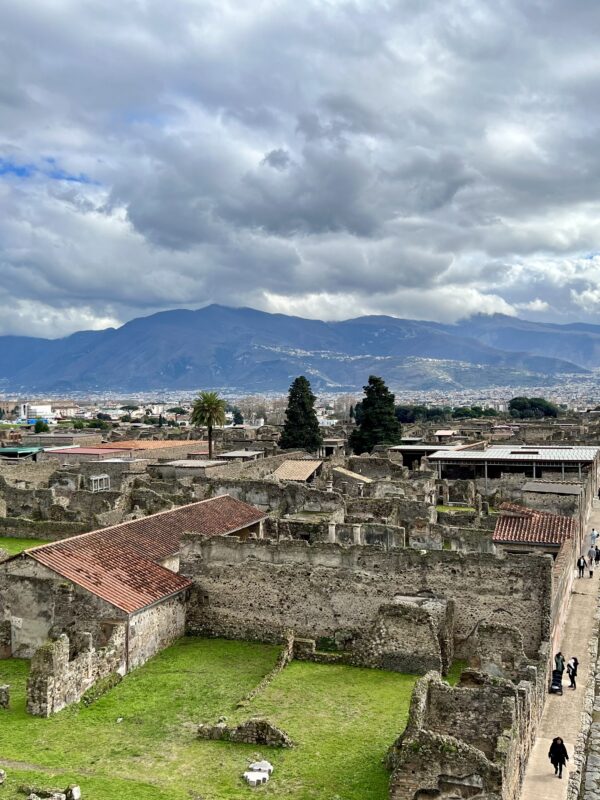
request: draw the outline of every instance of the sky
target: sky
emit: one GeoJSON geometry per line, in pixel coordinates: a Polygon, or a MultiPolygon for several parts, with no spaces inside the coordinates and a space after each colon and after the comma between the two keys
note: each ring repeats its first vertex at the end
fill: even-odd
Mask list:
{"type": "Polygon", "coordinates": [[[598,131],[600,100],[600,4],[592,0],[252,0],[18,0],[0,0],[0,334],[60,337],[81,329],[97,329],[170,308],[198,308],[213,302],[324,319],[376,314],[451,322],[476,313],[502,313],[536,320],[600,322],[600,151],[598,131]]]}

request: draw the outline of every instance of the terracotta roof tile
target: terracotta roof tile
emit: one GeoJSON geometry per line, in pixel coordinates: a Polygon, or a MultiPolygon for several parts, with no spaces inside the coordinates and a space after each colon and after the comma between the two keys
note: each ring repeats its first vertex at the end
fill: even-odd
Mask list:
{"type": "Polygon", "coordinates": [[[259,522],[266,517],[266,513],[228,495],[224,495],[155,514],[141,519],[80,535],[25,551],[27,555],[122,610],[131,613],[192,585],[187,580],[156,563],[178,552],[182,533],[189,532],[204,536],[225,535],[259,522]]]}
{"type": "Polygon", "coordinates": [[[200,440],[151,440],[137,439],[133,440],[115,441],[98,445],[99,448],[106,449],[148,450],[152,450],[166,448],[181,448],[186,447],[190,448],[201,447],[205,447],[208,453],[208,442],[200,440]]]}
{"type": "Polygon", "coordinates": [[[577,524],[575,520],[568,517],[531,509],[513,503],[505,502],[500,507],[501,514],[497,521],[492,538],[494,542],[503,542],[560,545],[568,539],[576,535],[577,529],[577,524]]]}
{"type": "Polygon", "coordinates": [[[130,614],[165,598],[178,593],[191,586],[191,581],[143,557],[137,552],[121,544],[107,549],[106,545],[91,537],[77,542],[67,539],[52,546],[31,551],[26,554],[40,563],[123,611],[130,614]]]}
{"type": "Polygon", "coordinates": [[[324,463],[320,460],[299,459],[297,460],[285,460],[274,472],[272,476],[280,480],[301,481],[305,481],[324,463]]]}

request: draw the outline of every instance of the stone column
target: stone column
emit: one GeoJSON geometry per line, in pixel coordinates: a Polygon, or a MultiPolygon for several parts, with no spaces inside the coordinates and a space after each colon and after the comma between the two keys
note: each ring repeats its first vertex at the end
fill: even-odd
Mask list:
{"type": "Polygon", "coordinates": [[[356,546],[362,544],[362,537],[361,524],[353,524],[353,542],[356,546]]]}
{"type": "Polygon", "coordinates": [[[331,522],[328,526],[328,542],[331,543],[335,543],[336,541],[336,524],[335,522],[331,522]]]}

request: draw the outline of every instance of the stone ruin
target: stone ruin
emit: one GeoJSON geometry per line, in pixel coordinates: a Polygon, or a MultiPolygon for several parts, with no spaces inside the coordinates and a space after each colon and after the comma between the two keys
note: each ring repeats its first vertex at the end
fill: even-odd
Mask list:
{"type": "Polygon", "coordinates": [[[200,724],[197,732],[199,738],[208,740],[227,741],[235,743],[255,744],[272,747],[291,748],[293,744],[291,738],[283,731],[264,718],[254,717],[236,726],[229,726],[224,720],[214,725],[200,724]]]}
{"type": "Polygon", "coordinates": [[[547,680],[547,648],[541,647],[539,664],[527,666],[526,678],[517,681],[493,677],[474,670],[465,670],[458,685],[451,687],[441,679],[438,673],[430,672],[418,682],[413,693],[407,727],[388,752],[386,762],[391,774],[389,800],[424,800],[428,798],[471,798],[479,800],[517,800],[528,756],[534,740],[537,722],[542,712],[547,680]]]}
{"type": "Polygon", "coordinates": [[[107,680],[111,683],[117,682],[125,672],[125,625],[116,625],[106,647],[97,649],[93,646],[91,634],[84,632],[70,638],[65,634],[59,635],[54,641],[50,641],[37,650],[31,661],[31,667],[27,685],[27,712],[35,716],[48,717],[73,703],[80,701],[89,690],[102,680],[107,680]]]}

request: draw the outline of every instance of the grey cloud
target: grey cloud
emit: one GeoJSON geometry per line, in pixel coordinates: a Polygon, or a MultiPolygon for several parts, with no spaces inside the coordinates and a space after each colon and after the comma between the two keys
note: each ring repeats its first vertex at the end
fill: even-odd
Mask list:
{"type": "Polygon", "coordinates": [[[51,156],[64,174],[89,175],[94,185],[73,184],[41,174],[26,178],[0,174],[0,307],[19,311],[2,315],[4,331],[27,329],[52,335],[179,305],[196,306],[213,301],[341,317],[366,311],[451,319],[478,310],[501,310],[550,318],[595,320],[600,306],[594,293],[600,271],[584,257],[600,252],[599,208],[600,157],[597,140],[600,76],[596,38],[600,9],[585,0],[524,3],[360,0],[350,3],[268,1],[257,7],[210,0],[107,4],[33,0],[5,5],[0,34],[0,155],[35,164],[51,156]]]}

